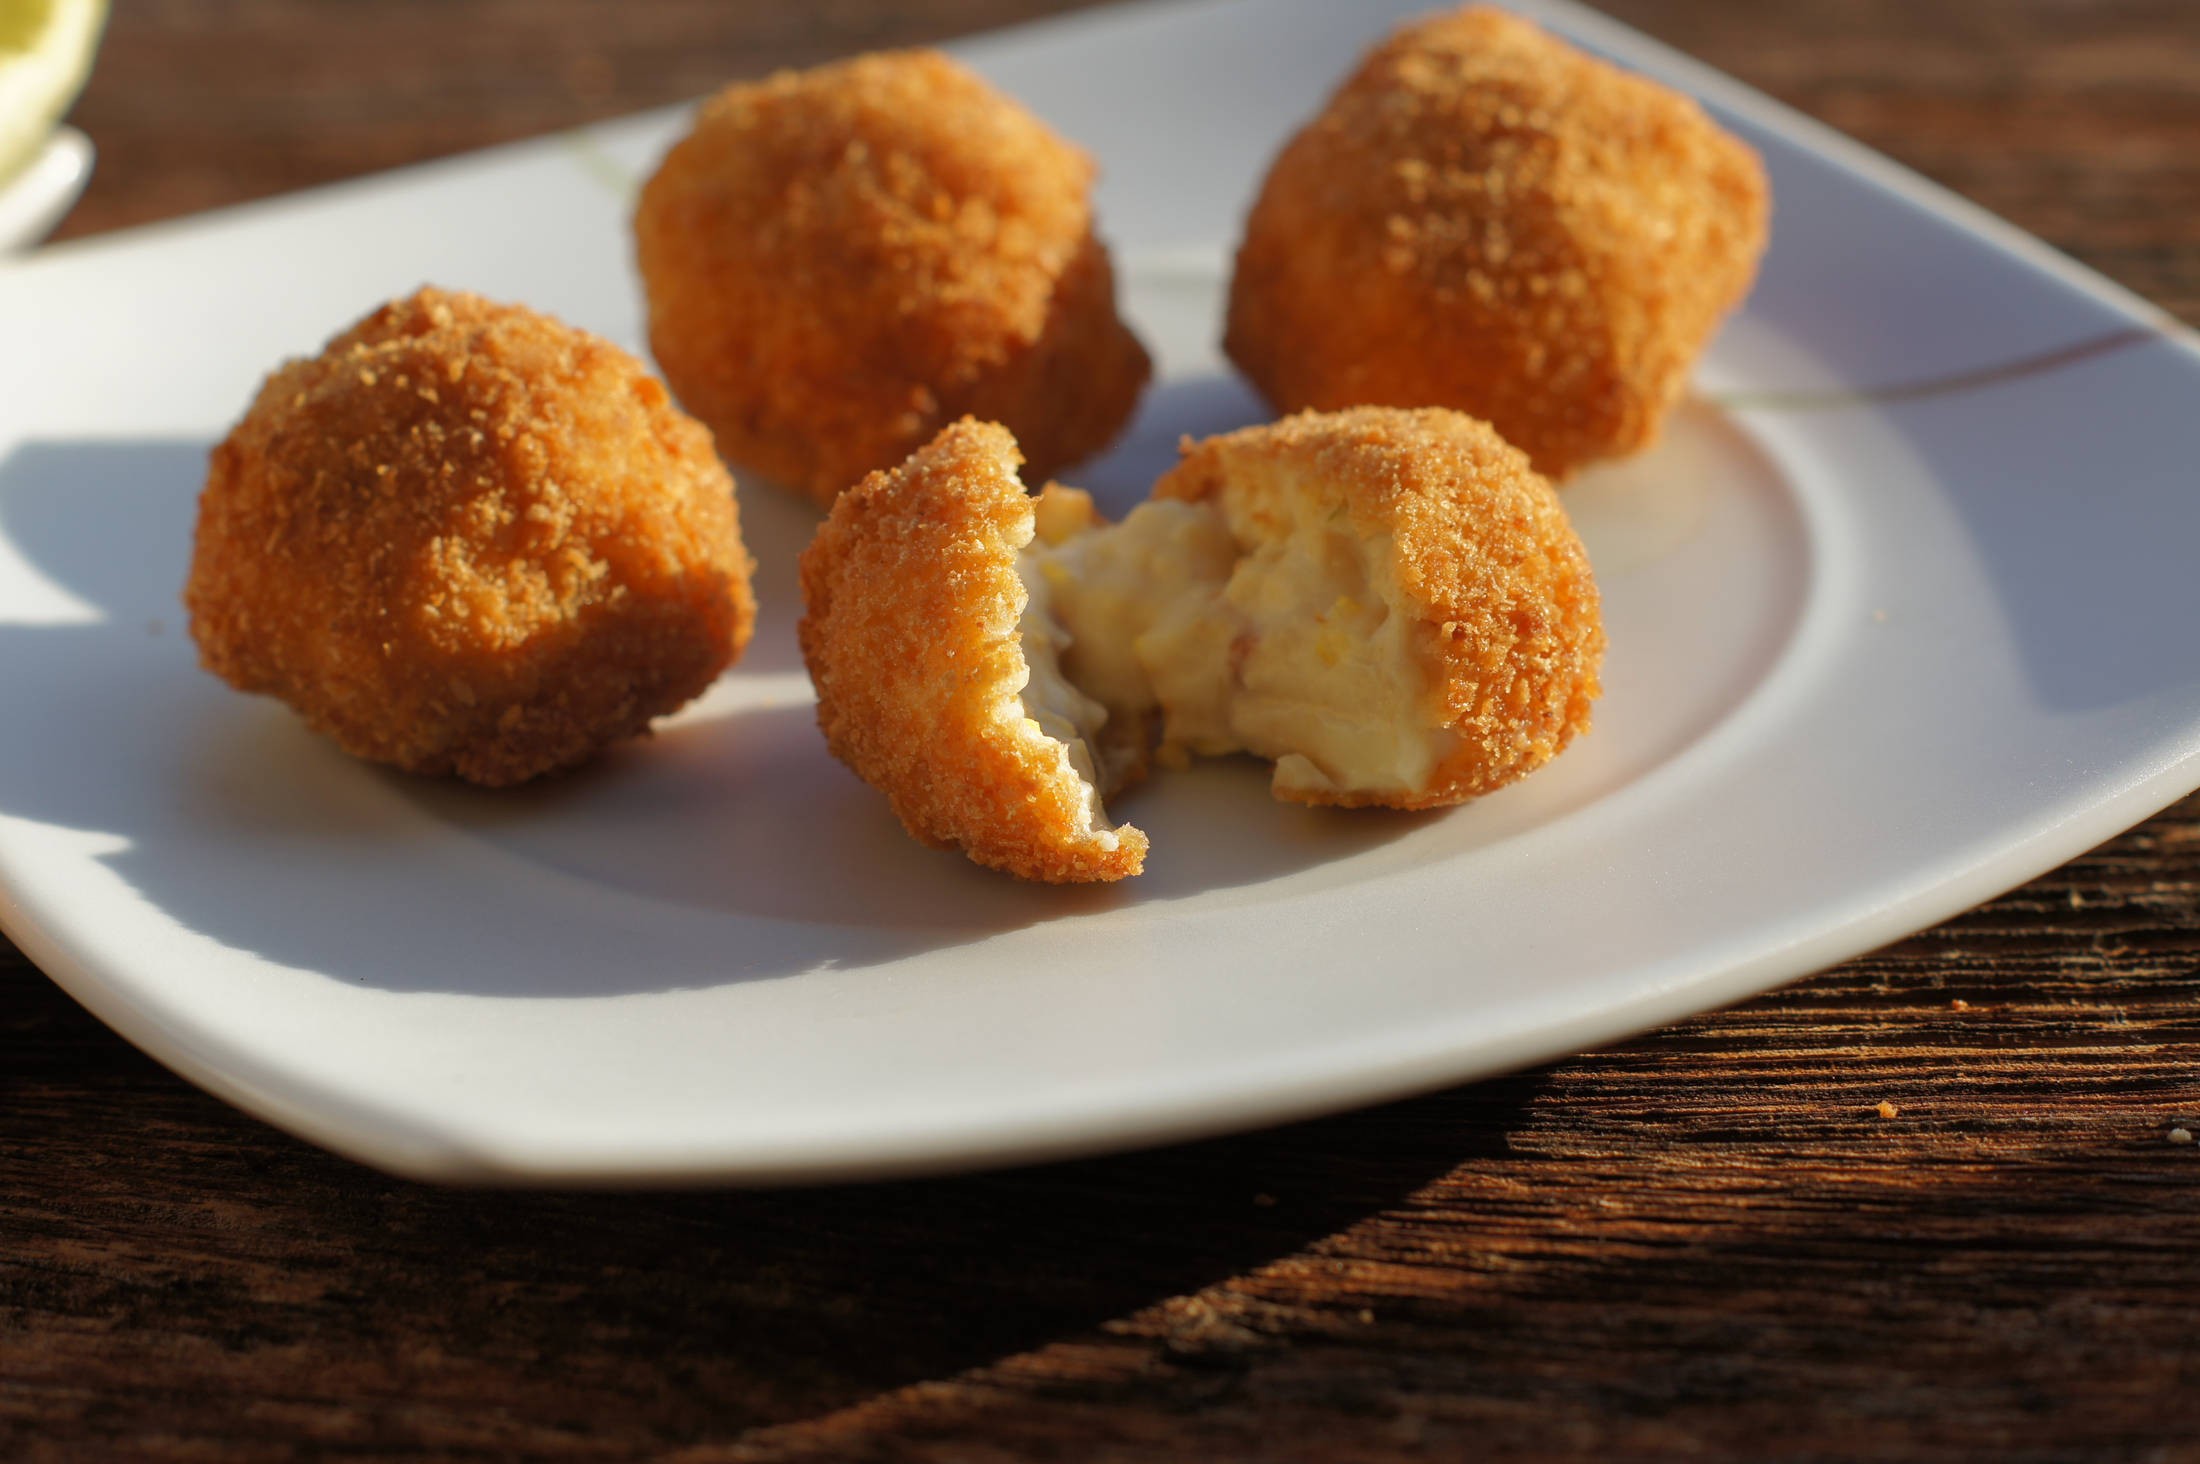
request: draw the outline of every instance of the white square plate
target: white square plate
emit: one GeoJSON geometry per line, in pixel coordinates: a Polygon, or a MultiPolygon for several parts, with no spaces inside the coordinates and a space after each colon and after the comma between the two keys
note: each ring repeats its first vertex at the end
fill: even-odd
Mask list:
{"type": "MultiPolygon", "coordinates": [[[[1532,780],[1437,817],[1318,812],[1275,805],[1250,763],[1162,778],[1119,809],[1153,836],[1148,875],[1106,890],[1028,888],[917,846],[821,746],[793,639],[793,561],[815,513],[759,486],[743,494],[767,614],[747,660],[655,738],[552,785],[499,795],[399,777],[354,762],[196,669],[177,603],[204,456],[271,365],[425,280],[525,302],[639,348],[623,194],[679,126],[668,114],[56,251],[0,271],[0,923],[77,999],[173,1069],[277,1125],[389,1170],[458,1180],[747,1183],[874,1175],[1048,1157],[1272,1122],[1497,1072],[1738,998],[1926,925],[2065,860],[2200,784],[2199,351],[2143,304],[1880,159],[1595,15],[1554,4],[1525,7],[1583,43],[1700,95],[1767,155],[1777,198],[1774,243],[1755,297],[1719,341],[1663,447],[1567,490],[1605,589],[1611,648],[1596,732],[1532,780]]],[[[1102,219],[1124,265],[1130,306],[1166,369],[1128,443],[1078,478],[1118,505],[1143,493],[1179,433],[1226,429],[1260,415],[1213,350],[1223,258],[1269,156],[1371,39],[1419,1],[1209,0],[1080,16],[962,48],[966,57],[1103,161],[1102,219]]]]}

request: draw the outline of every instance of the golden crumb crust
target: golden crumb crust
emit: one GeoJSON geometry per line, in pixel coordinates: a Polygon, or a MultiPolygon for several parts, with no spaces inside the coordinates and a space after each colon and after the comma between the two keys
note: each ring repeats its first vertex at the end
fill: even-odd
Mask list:
{"type": "Polygon", "coordinates": [[[1092,162],[1022,108],[940,53],[910,51],[877,54],[727,88],[709,101],[642,190],[634,225],[655,356],[682,402],[711,426],[727,456],[827,504],[870,471],[891,466],[964,414],[1001,422],[1014,431],[1038,477],[1096,452],[1130,417],[1150,370],[1147,354],[1117,316],[1112,265],[1092,226],[1092,162]]]}
{"type": "Polygon", "coordinates": [[[833,754],[884,794],[911,834],[931,846],[960,848],[977,863],[1029,879],[1059,883],[1116,880],[1140,872],[1148,841],[1128,825],[1109,834],[1091,829],[1082,784],[1057,744],[1020,717],[1016,699],[1028,675],[1017,627],[1027,596],[1016,569],[1016,553],[1034,537],[1034,505],[1017,478],[1019,455],[1013,434],[997,424],[965,420],[949,425],[899,467],[871,475],[838,500],[799,563],[806,612],[799,626],[800,644],[818,695],[818,721],[833,754]]]}
{"type": "Polygon", "coordinates": [[[203,665],[242,691],[272,693],[352,754],[411,770],[502,786],[570,765],[692,699],[740,653],[752,630],[751,561],[741,541],[732,485],[707,434],[628,353],[530,310],[426,288],[377,310],[312,357],[278,367],[210,460],[184,599],[203,665]]]}
{"type": "Polygon", "coordinates": [[[1309,413],[1184,445],[1182,461],[1156,484],[1153,496],[1196,501],[1232,494],[1317,491],[1334,499],[1361,538],[1387,537],[1402,600],[1426,629],[1420,645],[1437,687],[1428,719],[1458,736],[1457,748],[1412,793],[1286,791],[1277,794],[1306,802],[1425,808],[1454,804],[1495,790],[1542,766],[1588,728],[1605,641],[1598,591],[1585,552],[1549,482],[1487,424],[1453,410],[1366,408],[1327,414],[1309,413]]]}
{"type": "Polygon", "coordinates": [[[1647,447],[1720,319],[1746,296],[1767,236],[1770,195],[1756,153],[1715,125],[1691,99],[1580,53],[1519,18],[1477,6],[1411,23],[1379,45],[1275,161],[1247,223],[1231,286],[1225,349],[1280,411],[1370,404],[1451,406],[1487,419],[1547,475],[1562,479],[1587,463],[1647,447]]]}

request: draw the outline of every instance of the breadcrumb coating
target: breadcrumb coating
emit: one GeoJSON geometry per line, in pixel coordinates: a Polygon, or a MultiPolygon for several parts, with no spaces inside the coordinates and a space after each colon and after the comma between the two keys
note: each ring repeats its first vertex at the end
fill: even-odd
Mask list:
{"type": "Polygon", "coordinates": [[[1341,517],[1361,543],[1379,544],[1398,613],[1412,615],[1415,646],[1427,683],[1420,715],[1423,727],[1450,732],[1449,750],[1420,786],[1409,789],[1332,788],[1277,779],[1277,796],[1307,803],[1425,808],[1454,804],[1495,790],[1539,768],[1589,727],[1605,639],[1596,584],[1585,552],[1549,482],[1487,424],[1452,410],[1373,408],[1305,414],[1184,445],[1182,461],[1155,485],[1154,498],[1219,502],[1241,538],[1286,518],[1288,497],[1317,495],[1316,518],[1341,517]]]}
{"type": "Polygon", "coordinates": [[[1018,631],[1028,596],[1017,570],[1017,554],[1035,535],[1035,505],[1016,476],[1020,456],[1012,433],[998,425],[966,419],[949,426],[897,468],[875,473],[837,501],[799,563],[806,609],[798,634],[818,697],[818,720],[832,753],[885,795],[911,835],[934,847],[960,848],[977,863],[1029,879],[1058,883],[1115,880],[1140,872],[1148,843],[1142,831],[1095,822],[1096,792],[1071,765],[1065,748],[1028,719],[1019,698],[1030,678],[1018,631]]]}
{"type": "Polygon", "coordinates": [[[426,288],[374,312],[314,356],[281,365],[210,459],[184,598],[203,665],[242,691],[273,694],[352,754],[413,771],[503,786],[575,764],[698,695],[743,649],[753,628],[752,562],[741,541],[732,485],[706,430],[672,405],[663,387],[623,350],[530,310],[426,288]]]}
{"type": "Polygon", "coordinates": [[[871,471],[892,466],[966,413],[1008,425],[1039,478],[1099,450],[1128,420],[1151,370],[1146,352],[1117,316],[1111,262],[1092,225],[1093,163],[1025,110],[942,54],[888,52],[727,88],[712,98],[642,191],[634,226],[655,356],[682,402],[711,426],[727,456],[826,504],[871,471]]]}
{"type": "Polygon", "coordinates": [[[1373,404],[1455,407],[1486,419],[1552,478],[1650,445],[1719,320],[1746,296],[1766,239],[1770,201],[1760,159],[1686,97],[1600,62],[1502,12],[1477,6],[1411,23],[1379,45],[1275,161],[1247,223],[1232,282],[1225,349],[1280,411],[1373,404]]]}

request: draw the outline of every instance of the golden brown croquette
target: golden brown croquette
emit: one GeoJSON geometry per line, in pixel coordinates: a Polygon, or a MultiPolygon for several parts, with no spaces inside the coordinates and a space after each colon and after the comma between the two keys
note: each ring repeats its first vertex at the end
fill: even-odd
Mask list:
{"type": "Polygon", "coordinates": [[[427,288],[375,311],[315,356],[281,365],[211,457],[184,599],[203,665],[242,691],[271,693],[354,755],[416,771],[503,786],[577,763],[699,694],[741,651],[752,629],[751,561],[741,541],[732,485],[704,429],[673,406],[662,386],[623,350],[529,310],[427,288]]]}
{"type": "Polygon", "coordinates": [[[818,721],[832,753],[884,794],[910,833],[930,846],[960,848],[978,863],[1026,878],[1058,883],[1114,880],[1140,872],[1148,843],[1142,831],[1107,824],[1091,774],[1040,721],[1058,722],[1050,710],[1024,701],[1033,677],[1020,624],[1030,596],[1018,573],[1018,552],[1034,539],[1034,505],[1017,478],[1018,447],[1005,427],[965,419],[949,426],[897,468],[872,474],[838,501],[799,562],[806,612],[799,626],[800,643],[818,695],[818,721]]]}
{"type": "Polygon", "coordinates": [[[1747,294],[1766,238],[1769,203],[1764,171],[1753,150],[1712,123],[1692,100],[1580,53],[1519,18],[1476,6],[1411,23],[1380,44],[1275,161],[1248,220],[1231,287],[1225,349],[1278,409],[1440,405],[1483,416],[1552,478],[1650,444],[1719,320],[1747,294]]]}
{"type": "Polygon", "coordinates": [[[710,425],[728,457],[826,504],[872,470],[891,467],[965,413],[1007,424],[1039,477],[1098,451],[1129,419],[1151,368],[1145,351],[1117,316],[1110,256],[1093,231],[1090,159],[948,57],[927,50],[877,54],[726,89],[710,100],[643,189],[635,221],[639,263],[648,298],[652,350],[681,402],[710,425]]]}

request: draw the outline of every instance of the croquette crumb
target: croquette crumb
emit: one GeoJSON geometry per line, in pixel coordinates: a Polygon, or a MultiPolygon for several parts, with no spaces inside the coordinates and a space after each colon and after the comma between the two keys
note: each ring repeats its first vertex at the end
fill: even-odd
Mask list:
{"type": "Polygon", "coordinates": [[[1876,1106],[1874,1111],[1883,1119],[1890,1119],[1896,1117],[1900,1110],[1890,1101],[1882,1100],[1876,1106]]]}

